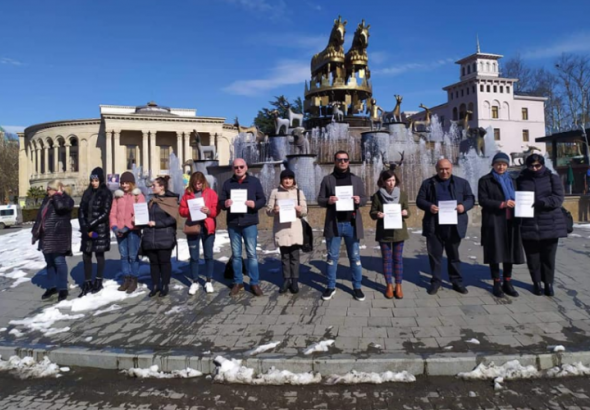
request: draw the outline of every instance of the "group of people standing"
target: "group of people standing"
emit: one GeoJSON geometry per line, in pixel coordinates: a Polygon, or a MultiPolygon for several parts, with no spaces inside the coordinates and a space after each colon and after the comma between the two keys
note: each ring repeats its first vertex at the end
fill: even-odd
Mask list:
{"type": "MultiPolygon", "coordinates": [[[[105,254],[110,248],[111,230],[117,238],[124,280],[119,290],[131,293],[137,289],[140,253],[149,258],[152,283],[149,297],[168,295],[172,270],[171,255],[176,243],[177,222],[181,216],[186,219],[183,231],[186,235],[190,254],[191,296],[199,291],[199,253],[202,245],[205,262],[205,292],[213,293],[214,248],[217,215],[225,210],[232,253],[229,267],[234,272],[230,295],[238,295],[244,288],[244,269],[250,278],[250,290],[256,296],[262,296],[257,253],[259,210],[265,208],[266,214],[273,219],[273,239],[280,252],[284,280],[278,293],[298,293],[301,249],[304,242],[304,223],[307,213],[307,199],[297,185],[295,173],[288,169],[281,172],[279,186],[271,192],[267,202],[260,180],[249,174],[247,162],[239,158],[233,161],[233,176],[223,183],[219,196],[208,184],[206,177],[200,172],[193,173],[182,198],[168,189],[169,177],[156,177],[151,187],[153,194],[148,204],[149,222],[141,227],[134,223],[134,204],[146,202],[131,172],[122,173],[119,189],[112,195],[106,185],[103,169],[97,168],[92,171],[89,185],[82,197],[78,214],[85,278],[80,296],[101,291],[105,265],[105,254]],[[203,217],[193,220],[191,203],[201,197],[199,212],[203,217]],[[290,207],[295,216],[287,221],[281,218],[281,207],[290,207]],[[96,274],[93,279],[92,254],[97,260],[96,274]],[[246,260],[241,255],[245,246],[246,260]]],[[[510,158],[500,151],[493,158],[491,172],[478,181],[478,200],[482,210],[481,243],[484,249],[484,263],[489,264],[495,297],[519,296],[511,282],[513,265],[527,262],[536,294],[552,296],[556,253],[558,238],[567,236],[565,219],[561,210],[564,194],[560,178],[546,168],[542,156],[534,154],[526,158],[526,167],[515,180],[507,171],[510,158]],[[515,217],[516,191],[534,191],[534,216],[529,218],[515,217]]],[[[467,180],[454,175],[452,163],[444,158],[436,163],[436,175],[423,181],[416,199],[417,208],[424,211],[422,233],[425,238],[432,277],[428,293],[434,296],[442,285],[442,255],[446,252],[449,278],[453,289],[462,294],[469,293],[462,280],[459,247],[468,227],[468,211],[475,206],[475,197],[467,180]],[[444,224],[439,222],[440,206],[445,201],[456,201],[456,224],[444,224]]],[[[336,292],[336,275],[342,239],[345,244],[350,266],[353,298],[360,301],[366,299],[362,289],[362,265],[359,246],[365,230],[360,210],[368,201],[363,181],[351,172],[348,152],[338,151],[334,156],[334,171],[323,178],[317,200],[319,206],[326,209],[323,232],[327,247],[326,288],[322,295],[322,300],[330,300],[336,292]],[[349,189],[351,208],[338,207],[338,192],[349,189]]],[[[379,176],[377,190],[371,198],[370,218],[376,221],[375,238],[380,247],[386,284],[385,297],[403,299],[403,243],[409,238],[406,221],[410,215],[409,199],[395,170],[383,170],[379,176]],[[402,227],[386,228],[386,206],[396,203],[401,211],[402,227]]],[[[37,241],[47,263],[47,271],[52,283],[42,298],[47,299],[57,293],[59,301],[68,297],[66,256],[71,255],[71,216],[75,201],[65,193],[61,181],[51,181],[47,187],[47,192],[33,228],[33,244],[37,241]]]]}

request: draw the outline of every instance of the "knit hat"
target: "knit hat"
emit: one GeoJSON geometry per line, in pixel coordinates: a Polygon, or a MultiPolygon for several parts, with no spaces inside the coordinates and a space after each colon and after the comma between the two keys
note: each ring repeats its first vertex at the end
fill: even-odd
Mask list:
{"type": "Polygon", "coordinates": [[[97,178],[101,184],[104,184],[105,182],[105,177],[103,169],[101,167],[97,167],[92,170],[92,171],[89,178],[91,180],[97,178]]]}
{"type": "Polygon", "coordinates": [[[291,178],[295,179],[295,175],[293,171],[288,169],[286,169],[282,171],[280,175],[280,180],[281,180],[285,178],[291,178]]]}
{"type": "Polygon", "coordinates": [[[130,183],[135,184],[135,178],[132,172],[127,171],[123,173],[120,178],[120,184],[126,183],[130,183]]]}
{"type": "Polygon", "coordinates": [[[503,162],[507,164],[508,165],[510,165],[510,160],[509,156],[505,153],[501,152],[497,152],[493,158],[492,163],[493,164],[497,162],[503,162]]]}

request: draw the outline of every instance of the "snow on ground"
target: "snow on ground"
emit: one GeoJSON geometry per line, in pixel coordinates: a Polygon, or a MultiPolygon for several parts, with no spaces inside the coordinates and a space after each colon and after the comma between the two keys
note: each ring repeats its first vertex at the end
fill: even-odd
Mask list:
{"type": "Polygon", "coordinates": [[[406,371],[396,372],[387,371],[383,373],[371,373],[352,371],[345,375],[332,375],[326,380],[326,384],[358,384],[363,383],[380,384],[388,382],[415,382],[416,380],[415,376],[406,371]]]}
{"type": "Polygon", "coordinates": [[[262,250],[262,253],[265,254],[280,254],[280,250],[278,247],[277,249],[269,250],[262,250]]]}
{"type": "Polygon", "coordinates": [[[587,224],[574,224],[573,226],[574,228],[583,229],[590,229],[590,224],[586,223],[587,224]]]}
{"type": "Polygon", "coordinates": [[[0,371],[10,371],[22,379],[49,377],[59,377],[60,370],[59,366],[53,363],[46,356],[41,362],[37,362],[31,357],[21,358],[17,356],[13,356],[7,361],[2,361],[0,355],[0,371]]]}
{"type": "Polygon", "coordinates": [[[20,337],[24,335],[24,333],[15,328],[8,332],[16,338],[20,337]]]}
{"type": "Polygon", "coordinates": [[[93,316],[97,316],[101,314],[106,313],[112,312],[118,310],[120,310],[122,307],[120,305],[114,304],[109,306],[105,309],[101,309],[96,311],[93,315],[93,316]]]}
{"type": "Polygon", "coordinates": [[[456,376],[465,380],[484,380],[501,378],[505,380],[524,379],[539,377],[540,373],[534,365],[522,366],[518,360],[513,360],[507,362],[500,366],[496,366],[493,361],[488,364],[481,363],[473,370],[469,372],[461,372],[456,376]]]}
{"type": "Polygon", "coordinates": [[[476,256],[469,256],[469,259],[474,260],[478,259],[477,258],[476,256]]]}
{"type": "Polygon", "coordinates": [[[56,305],[56,307],[61,309],[70,308],[72,312],[81,312],[95,310],[115,302],[119,302],[128,299],[137,297],[145,294],[145,291],[137,290],[129,295],[125,292],[118,291],[119,284],[113,280],[105,280],[103,283],[104,288],[99,292],[94,294],[90,293],[83,297],[69,300],[65,300],[56,305]]]}
{"type": "Polygon", "coordinates": [[[273,349],[283,342],[281,341],[276,341],[278,342],[273,342],[263,345],[259,346],[252,350],[246,353],[246,354],[251,356],[265,352],[273,349]]]}
{"type": "Polygon", "coordinates": [[[564,346],[562,345],[556,345],[554,346],[548,346],[548,349],[555,353],[558,352],[564,352],[566,350],[564,346]]]}
{"type": "Polygon", "coordinates": [[[189,308],[186,306],[175,306],[170,309],[164,312],[167,315],[172,315],[186,310],[189,308]]]}
{"type": "Polygon", "coordinates": [[[573,364],[565,364],[560,367],[556,367],[552,368],[547,371],[547,376],[550,377],[561,378],[559,377],[582,376],[586,376],[590,375],[590,367],[585,366],[580,362],[573,364]]]}
{"type": "Polygon", "coordinates": [[[304,352],[305,356],[311,354],[315,352],[327,352],[330,346],[334,344],[335,340],[326,340],[315,343],[307,348],[304,352]]]}
{"type": "Polygon", "coordinates": [[[479,345],[480,343],[480,341],[474,338],[470,339],[465,342],[468,343],[479,345]]]}
{"type": "Polygon", "coordinates": [[[282,385],[286,384],[295,385],[303,385],[322,382],[320,373],[293,373],[289,371],[272,368],[268,372],[254,375],[254,369],[243,366],[241,360],[234,359],[228,360],[221,356],[217,356],[214,360],[216,366],[214,380],[220,382],[260,385],[282,385]]]}
{"type": "Polygon", "coordinates": [[[175,370],[169,373],[161,372],[156,364],[148,368],[131,368],[127,370],[124,370],[121,372],[131,377],[140,378],[157,378],[161,379],[180,378],[191,378],[203,376],[201,372],[188,367],[183,370],[175,370]]]}
{"type": "Polygon", "coordinates": [[[227,262],[229,259],[229,257],[225,256],[223,256],[217,259],[220,262],[227,262]]]}
{"type": "Polygon", "coordinates": [[[3,332],[7,330],[7,328],[5,327],[1,328],[0,327],[0,332],[3,332]]]}
{"type": "Polygon", "coordinates": [[[85,340],[85,342],[89,342],[93,340],[93,337],[89,336],[91,337],[87,337],[83,340],[85,340]]]}
{"type": "MultiPolygon", "coordinates": [[[[71,315],[62,313],[57,306],[52,306],[45,309],[40,313],[34,316],[20,320],[12,320],[8,323],[15,325],[25,327],[26,330],[35,331],[40,331],[44,334],[48,332],[53,332],[56,330],[50,330],[55,323],[59,321],[80,319],[85,316],[82,314],[71,315]]],[[[14,331],[18,329],[13,329],[14,331]]]]}

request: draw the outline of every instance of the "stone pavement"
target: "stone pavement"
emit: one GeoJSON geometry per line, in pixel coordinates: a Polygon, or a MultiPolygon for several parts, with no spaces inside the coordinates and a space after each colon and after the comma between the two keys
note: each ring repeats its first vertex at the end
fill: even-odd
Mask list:
{"type": "MultiPolygon", "coordinates": [[[[341,364],[340,371],[355,368],[354,361],[382,363],[397,359],[399,367],[417,373],[446,374],[473,368],[482,357],[526,355],[521,359],[547,368],[560,360],[580,360],[575,352],[590,352],[590,229],[577,229],[573,235],[561,241],[558,251],[555,286],[556,294],[553,298],[533,295],[526,265],[515,266],[513,283],[521,294],[518,298],[496,298],[492,295],[488,267],[482,264],[482,250],[478,229],[471,229],[461,247],[463,276],[470,294],[461,295],[451,290],[447,283],[435,297],[425,293],[430,277],[424,238],[415,231],[405,246],[404,300],[384,299],[385,282],[382,274],[380,253],[371,230],[367,230],[366,239],[362,242],[363,284],[366,300],[362,302],[353,299],[344,246],[341,255],[336,296],[328,302],[320,299],[325,284],[326,252],[320,232],[316,232],[316,250],[311,254],[303,254],[301,272],[302,291],[297,295],[278,295],[277,288],[281,281],[279,254],[259,252],[263,297],[257,298],[247,291],[232,299],[223,276],[224,262],[215,261],[215,293],[208,295],[201,290],[196,296],[188,296],[188,263],[173,280],[169,297],[151,299],[144,295],[117,303],[122,309],[95,316],[90,311],[84,318],[56,323],[56,327],[70,326],[70,331],[49,336],[31,331],[18,338],[9,333],[15,326],[8,321],[30,317],[49,305],[40,301],[41,290],[34,284],[43,282],[37,279],[10,289],[13,280],[0,277],[0,328],[7,327],[0,335],[0,352],[3,356],[19,347],[54,349],[75,347],[78,354],[88,357],[98,351],[109,352],[114,356],[96,367],[125,367],[121,354],[133,365],[142,367],[156,356],[166,358],[181,357],[179,367],[185,367],[191,358],[199,358],[199,366],[205,371],[211,370],[211,358],[219,354],[235,358],[244,357],[246,352],[260,345],[275,341],[282,341],[278,347],[248,362],[264,369],[288,359],[292,370],[308,370],[313,367],[341,364]],[[302,351],[313,343],[332,338],[336,343],[326,352],[305,356],[302,351]],[[564,345],[567,353],[557,356],[548,354],[552,345],[564,345]],[[436,358],[444,360],[445,369],[437,369],[436,358]],[[479,344],[467,343],[476,338],[479,344]]],[[[118,270],[118,256],[116,249],[107,254],[107,277],[116,277],[118,270]]],[[[80,281],[82,276],[81,257],[68,259],[73,277],[80,281]]],[[[270,232],[261,231],[259,242],[263,250],[273,250],[270,232]]],[[[229,246],[225,245],[215,257],[229,256],[229,246]]],[[[590,353],[582,361],[590,364],[590,353]]],[[[74,298],[78,292],[76,288],[69,297],[74,298]]]]}

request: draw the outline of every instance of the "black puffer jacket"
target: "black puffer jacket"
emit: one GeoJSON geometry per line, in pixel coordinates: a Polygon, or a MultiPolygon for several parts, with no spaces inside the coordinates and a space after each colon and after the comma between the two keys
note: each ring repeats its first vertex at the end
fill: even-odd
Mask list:
{"type": "MultiPolygon", "coordinates": [[[[144,227],[142,233],[142,250],[146,251],[153,250],[160,250],[173,249],[176,245],[176,240],[177,220],[158,205],[157,201],[153,200],[149,202],[149,220],[155,222],[155,226],[152,227],[148,226],[144,227]]],[[[178,195],[170,191],[166,191],[163,200],[172,206],[178,207],[178,195]]]]}
{"type": "Polygon", "coordinates": [[[526,169],[519,175],[516,182],[518,191],[533,191],[535,194],[535,214],[534,218],[521,218],[521,235],[523,240],[533,240],[537,241],[541,240],[567,237],[566,223],[561,208],[564,198],[564,192],[562,183],[558,175],[553,173],[545,167],[537,172],[526,169]]]}
{"type": "Polygon", "coordinates": [[[104,175],[101,168],[97,168],[92,171],[92,175],[99,175],[100,186],[94,190],[90,185],[83,194],[79,209],[79,216],[80,228],[82,236],[81,247],[81,252],[105,252],[110,250],[110,238],[109,219],[112,202],[112,194],[105,184],[104,175]],[[99,235],[95,238],[88,237],[91,231],[99,235]]]}
{"type": "Polygon", "coordinates": [[[56,194],[51,197],[47,196],[44,200],[38,213],[32,230],[33,236],[33,243],[39,241],[39,250],[46,254],[56,253],[72,256],[71,243],[72,245],[72,235],[71,216],[74,205],[73,199],[65,193],[60,194],[56,194]]]}

